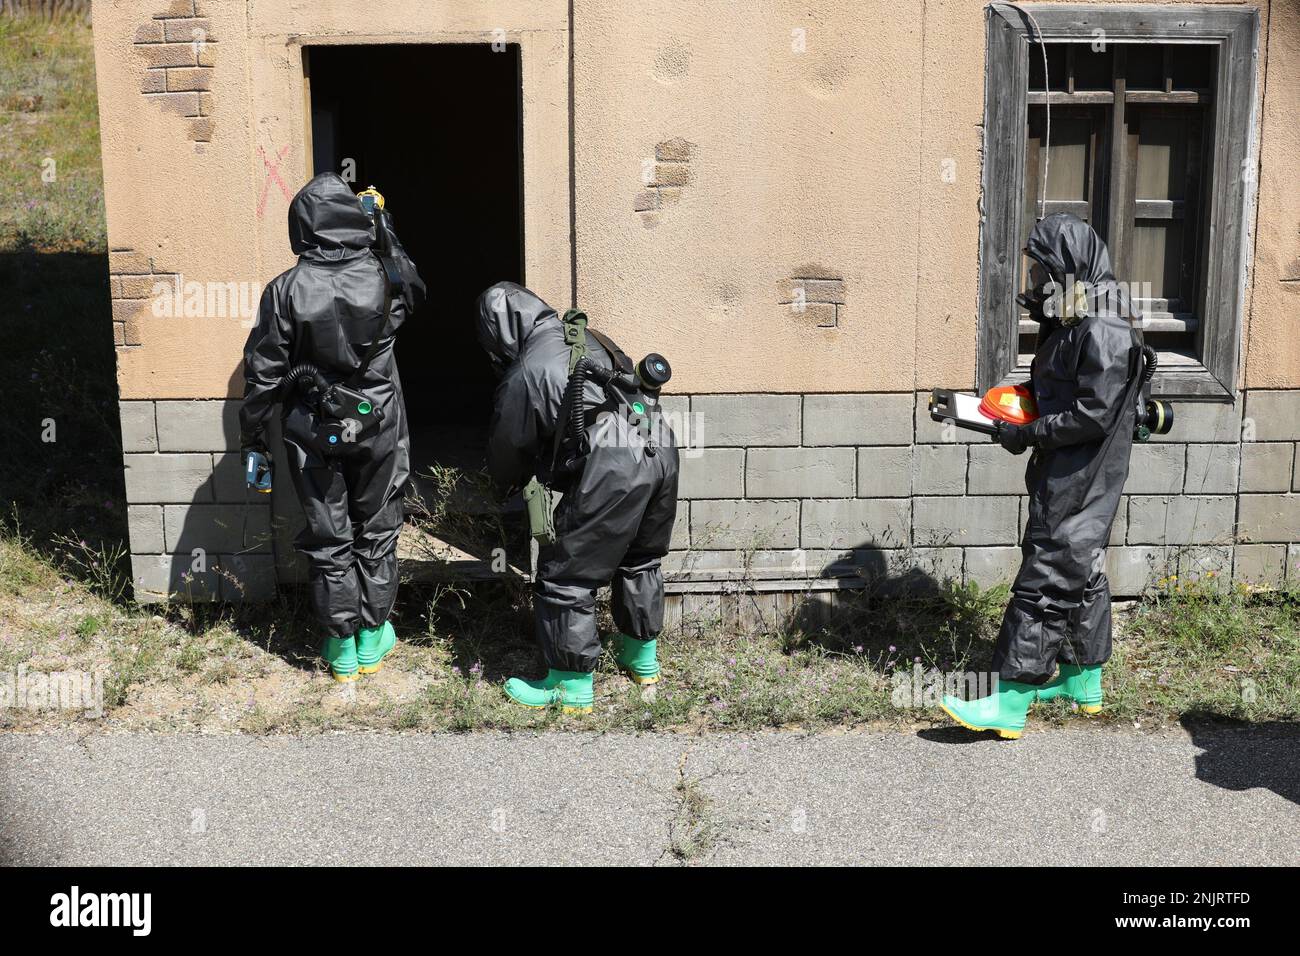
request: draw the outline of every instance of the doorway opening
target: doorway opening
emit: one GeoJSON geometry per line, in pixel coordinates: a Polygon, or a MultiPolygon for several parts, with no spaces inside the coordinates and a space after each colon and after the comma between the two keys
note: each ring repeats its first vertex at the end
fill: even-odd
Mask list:
{"type": "MultiPolygon", "coordinates": [[[[489,285],[502,280],[525,282],[523,235],[522,76],[519,45],[465,44],[397,44],[393,45],[318,45],[303,49],[314,172],[337,170],[357,192],[372,184],[382,192],[400,238],[429,290],[426,304],[400,329],[396,350],[411,430],[412,461],[417,487],[426,500],[439,491],[430,475],[452,468],[475,475],[484,465],[487,431],[496,379],[476,336],[476,299],[489,285]]],[[[496,511],[491,500],[458,486],[449,506],[466,517],[496,511]]]]}

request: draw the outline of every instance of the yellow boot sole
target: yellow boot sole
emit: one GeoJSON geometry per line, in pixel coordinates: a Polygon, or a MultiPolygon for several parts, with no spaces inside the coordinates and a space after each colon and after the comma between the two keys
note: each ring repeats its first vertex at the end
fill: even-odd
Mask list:
{"type": "Polygon", "coordinates": [[[348,683],[358,681],[361,671],[349,674],[341,674],[331,670],[331,675],[336,682],[343,683],[348,683]]]}
{"type": "MultiPolygon", "coordinates": [[[[592,713],[594,709],[594,705],[588,705],[584,707],[577,707],[566,705],[561,705],[561,713],[568,714],[582,715],[592,713]]],[[[545,710],[555,706],[552,704],[531,704],[523,702],[512,696],[506,693],[506,697],[514,704],[529,709],[545,710]]]]}
{"type": "Polygon", "coordinates": [[[652,676],[639,675],[626,668],[620,667],[619,670],[630,680],[634,683],[641,686],[646,686],[655,684],[659,682],[661,678],[661,674],[656,674],[652,676]]]}
{"type": "Polygon", "coordinates": [[[382,658],[380,661],[373,665],[360,665],[358,668],[358,674],[369,675],[377,673],[382,670],[383,664],[382,658]]]}
{"type": "Polygon", "coordinates": [[[964,720],[941,703],[940,708],[958,724],[970,730],[978,732],[994,731],[1000,738],[1010,740],[1021,739],[1024,730],[1011,730],[994,727],[983,727],[974,725],[964,720]]]}
{"type": "Polygon", "coordinates": [[[1091,715],[1096,715],[1102,713],[1102,705],[1090,705],[1080,704],[1079,708],[1084,714],[1091,715]]]}
{"type": "MultiPolygon", "coordinates": [[[[563,714],[583,715],[593,713],[594,706],[576,707],[562,705],[560,709],[563,714]]],[[[524,703],[510,696],[511,702],[519,706],[530,709],[546,710],[554,705],[548,704],[537,705],[524,703]]]]}

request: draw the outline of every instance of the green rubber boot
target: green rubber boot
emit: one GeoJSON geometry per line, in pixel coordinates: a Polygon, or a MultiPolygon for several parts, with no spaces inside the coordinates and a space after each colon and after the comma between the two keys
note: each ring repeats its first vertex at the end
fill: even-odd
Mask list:
{"type": "Polygon", "coordinates": [[[381,626],[374,628],[363,627],[358,631],[356,644],[357,649],[358,673],[363,674],[372,674],[381,670],[383,660],[396,644],[395,630],[390,622],[385,621],[381,626]]]}
{"type": "Polygon", "coordinates": [[[1037,700],[1049,700],[1062,696],[1074,701],[1083,713],[1093,715],[1101,712],[1103,700],[1101,678],[1102,665],[1089,665],[1061,664],[1058,675],[1051,681],[1037,689],[1037,700]]]}
{"type": "Polygon", "coordinates": [[[660,678],[660,669],[657,659],[657,639],[642,640],[617,632],[613,638],[613,647],[615,659],[619,669],[635,683],[641,685],[649,685],[658,682],[660,678]]]}
{"type": "Polygon", "coordinates": [[[329,666],[333,678],[340,682],[350,682],[358,679],[357,641],[354,635],[346,637],[331,636],[326,639],[321,655],[329,666]]]}
{"type": "Polygon", "coordinates": [[[947,714],[964,727],[977,731],[993,730],[1003,739],[1017,739],[1022,736],[1029,707],[1035,699],[1037,686],[1003,680],[998,682],[998,691],[985,697],[967,701],[948,695],[944,696],[940,705],[947,714]]]}
{"type": "Polygon", "coordinates": [[[594,701],[593,674],[589,672],[573,672],[550,669],[545,678],[538,680],[527,680],[520,678],[511,678],[504,684],[504,691],[510,699],[526,707],[541,708],[559,705],[564,713],[586,714],[592,712],[594,701]]]}

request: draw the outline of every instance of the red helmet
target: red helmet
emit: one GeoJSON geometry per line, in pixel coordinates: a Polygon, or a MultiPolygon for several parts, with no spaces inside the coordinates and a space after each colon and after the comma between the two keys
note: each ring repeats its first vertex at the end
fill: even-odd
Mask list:
{"type": "Polygon", "coordinates": [[[983,396],[978,410],[988,418],[1007,422],[1018,425],[1024,425],[1038,417],[1036,403],[1030,390],[1024,385],[994,387],[983,396]]]}

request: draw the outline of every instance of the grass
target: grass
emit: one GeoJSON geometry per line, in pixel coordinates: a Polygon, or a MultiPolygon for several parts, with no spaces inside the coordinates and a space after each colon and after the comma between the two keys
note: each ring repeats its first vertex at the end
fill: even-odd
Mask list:
{"type": "MultiPolygon", "coordinates": [[[[940,718],[933,707],[898,709],[891,698],[897,679],[917,667],[949,673],[986,667],[1006,590],[951,586],[917,591],[882,584],[827,604],[810,596],[778,613],[760,613],[747,594],[731,593],[684,621],[661,641],[664,681],[645,691],[619,677],[607,652],[598,664],[596,712],[586,719],[508,705],[498,686],[508,675],[539,673],[526,590],[517,583],[404,586],[395,616],[401,642],[383,672],[352,686],[337,685],[322,671],[304,594],[287,588],[270,604],[245,607],[139,606],[129,601],[125,516],[90,29],[80,25],[0,18],[0,289],[0,319],[6,331],[0,374],[14,399],[0,422],[0,497],[8,506],[0,518],[0,670],[78,670],[103,673],[108,725],[130,729],[313,733],[338,728],[423,732],[485,729],[726,730],[913,725],[940,718]]],[[[1108,709],[1102,724],[1157,726],[1191,715],[1258,721],[1300,719],[1300,593],[1226,588],[1207,582],[1166,581],[1138,606],[1118,614],[1114,664],[1107,669],[1108,709]]],[[[479,552],[506,532],[499,524],[467,523],[446,501],[476,492],[456,473],[432,475],[433,495],[417,507],[417,517],[440,536],[479,552]]],[[[684,776],[674,855],[685,860],[707,853],[717,837],[696,789],[684,776]]],[[[34,729],[86,720],[75,713],[0,709],[0,727],[34,729]]],[[[1035,711],[1050,723],[1074,719],[1064,704],[1035,711]]]]}
{"type": "Polygon", "coordinates": [[[1140,720],[1148,713],[1174,712],[1249,721],[1294,720],[1300,717],[1300,591],[1255,590],[1241,584],[1229,587],[1209,576],[1198,580],[1168,581],[1139,606],[1124,628],[1128,639],[1117,645],[1113,666],[1108,669],[1111,712],[1115,718],[1140,720]]]}
{"type": "Polygon", "coordinates": [[[6,173],[0,180],[0,251],[29,248],[39,252],[105,252],[105,225],[91,28],[76,22],[49,23],[37,18],[0,18],[0,166],[6,173]]]}
{"type": "MultiPolygon", "coordinates": [[[[262,734],[315,733],[341,729],[428,733],[485,730],[753,731],[766,729],[901,728],[947,723],[933,706],[899,708],[892,699],[896,681],[916,667],[951,673],[986,668],[1007,590],[954,586],[917,592],[879,586],[847,597],[832,607],[810,600],[761,622],[743,613],[747,594],[726,595],[715,608],[685,621],[661,640],[664,680],[645,690],[620,677],[608,651],[598,664],[596,712],[586,718],[517,708],[505,700],[499,685],[509,674],[540,674],[524,586],[498,583],[452,588],[412,583],[404,586],[395,619],[401,642],[383,671],[352,686],[333,683],[318,661],[304,594],[286,588],[275,603],[253,606],[138,606],[106,595],[103,584],[72,557],[51,557],[11,531],[0,537],[0,670],[80,670],[104,674],[108,725],[124,729],[228,731],[262,734]]],[[[1206,581],[1166,583],[1142,602],[1117,612],[1116,652],[1107,674],[1107,711],[1089,725],[1163,727],[1190,716],[1253,721],[1300,719],[1300,594],[1224,587],[1206,581]]],[[[87,720],[75,712],[0,711],[0,726],[33,729],[87,720]]],[[[1034,721],[1053,725],[1081,719],[1060,702],[1036,708],[1034,721]]],[[[693,824],[682,823],[683,854],[694,854],[693,824]]]]}
{"type": "Polygon", "coordinates": [[[105,465],[121,455],[91,32],[83,23],[0,17],[0,169],[0,289],[0,322],[5,330],[4,348],[0,350],[0,376],[9,400],[0,424],[0,498],[7,506],[0,518],[8,534],[26,542],[52,566],[69,567],[93,576],[107,598],[119,597],[129,580],[124,563],[126,528],[122,469],[105,465]]]}

